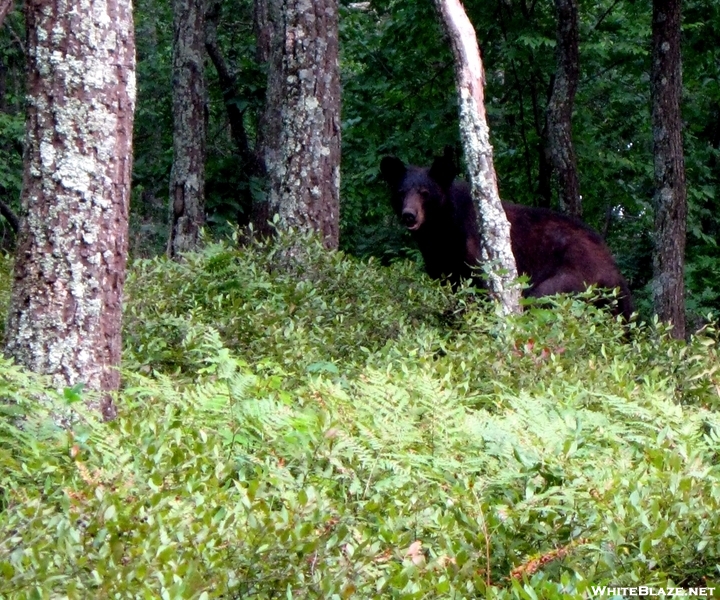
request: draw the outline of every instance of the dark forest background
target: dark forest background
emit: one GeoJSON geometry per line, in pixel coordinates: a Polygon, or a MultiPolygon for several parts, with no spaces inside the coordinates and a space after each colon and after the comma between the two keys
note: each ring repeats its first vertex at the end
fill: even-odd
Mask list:
{"type": "MultiPolygon", "coordinates": [[[[452,59],[431,2],[374,0],[341,3],[342,138],[341,249],[356,256],[378,256],[384,261],[415,254],[409,236],[396,224],[377,170],[381,156],[394,153],[410,163],[425,164],[447,144],[459,147],[452,59]]],[[[650,314],[653,170],[650,113],[650,56],[651,6],[631,0],[580,1],[580,78],[573,119],[584,219],[606,238],[628,280],[641,313],[650,314]]],[[[557,206],[557,190],[543,186],[549,171],[541,156],[544,113],[555,69],[556,22],[553,3],[547,0],[468,1],[465,5],[477,31],[486,70],[486,99],[501,198],[522,204],[557,206]]],[[[689,0],[683,5],[683,121],[689,209],[686,280],[689,316],[697,318],[720,307],[720,252],[717,245],[720,138],[720,5],[712,0],[689,0]]],[[[138,100],[135,127],[134,187],[131,209],[131,254],[136,257],[163,253],[168,235],[168,182],[172,161],[172,15],[170,3],[159,0],[138,0],[135,9],[138,63],[138,100]]],[[[249,221],[252,202],[263,199],[264,182],[252,173],[231,139],[226,107],[215,69],[208,59],[208,149],[206,183],[206,205],[210,234],[221,235],[249,221]]],[[[18,212],[22,172],[23,105],[25,73],[23,14],[18,9],[8,17],[0,38],[0,191],[3,201],[18,212]]],[[[251,150],[257,138],[259,118],[265,104],[265,71],[257,55],[252,1],[223,2],[218,29],[219,45],[237,84],[231,102],[240,109],[251,150]]],[[[12,248],[14,234],[6,221],[0,217],[0,238],[5,248],[12,248]]]]}

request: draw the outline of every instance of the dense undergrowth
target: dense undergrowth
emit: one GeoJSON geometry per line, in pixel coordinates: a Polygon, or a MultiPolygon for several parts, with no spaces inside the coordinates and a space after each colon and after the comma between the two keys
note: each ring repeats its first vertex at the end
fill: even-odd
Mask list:
{"type": "Polygon", "coordinates": [[[709,327],[687,344],[671,341],[658,326],[621,326],[603,312],[572,298],[528,308],[521,316],[505,319],[466,289],[454,294],[427,279],[409,262],[385,267],[323,252],[308,242],[305,266],[289,268],[278,246],[251,245],[241,250],[216,243],[178,265],[161,259],[134,263],[127,288],[123,390],[118,397],[119,418],[106,425],[85,410],[76,390],[51,391],[37,378],[4,361],[0,365],[0,598],[531,598],[590,597],[594,585],[700,586],[720,579],[720,429],[716,333],[709,327]],[[72,429],[58,429],[52,416],[62,410],[72,429]]]}

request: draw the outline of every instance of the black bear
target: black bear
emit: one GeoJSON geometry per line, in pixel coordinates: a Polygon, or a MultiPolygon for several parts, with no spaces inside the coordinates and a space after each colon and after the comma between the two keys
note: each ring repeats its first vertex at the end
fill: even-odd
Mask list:
{"type": "MultiPolygon", "coordinates": [[[[430,168],[407,166],[397,157],[384,157],[381,162],[381,173],[392,189],[392,207],[417,242],[423,257],[427,273],[433,278],[448,278],[453,284],[473,274],[471,267],[477,265],[480,257],[480,238],[477,226],[476,212],[468,183],[455,180],[456,169],[451,155],[447,151],[443,157],[437,157],[430,168]]],[[[626,281],[619,271],[611,253],[599,235],[580,221],[549,210],[502,202],[511,227],[511,245],[519,274],[528,275],[530,287],[523,292],[526,297],[539,297],[561,293],[583,292],[590,284],[602,288],[621,288],[615,313],[628,320],[632,312],[632,301],[626,281]]]]}

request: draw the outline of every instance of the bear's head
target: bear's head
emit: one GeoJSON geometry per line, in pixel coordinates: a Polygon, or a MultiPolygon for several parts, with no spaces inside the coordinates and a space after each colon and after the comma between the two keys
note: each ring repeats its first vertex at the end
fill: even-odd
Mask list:
{"type": "Polygon", "coordinates": [[[456,169],[451,148],[446,148],[442,157],[436,157],[430,169],[405,165],[401,160],[395,157],[387,156],[382,159],[380,167],[382,175],[391,188],[393,208],[403,224],[410,231],[417,231],[426,223],[434,218],[448,202],[448,191],[456,175],[456,169]]]}

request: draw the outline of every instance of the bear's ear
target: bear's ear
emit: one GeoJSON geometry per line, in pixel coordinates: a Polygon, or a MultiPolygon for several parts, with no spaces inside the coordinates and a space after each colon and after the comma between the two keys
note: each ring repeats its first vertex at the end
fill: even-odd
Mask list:
{"type": "Polygon", "coordinates": [[[453,149],[449,146],[445,146],[443,156],[436,157],[429,171],[430,178],[437,182],[441,189],[448,189],[455,178],[457,174],[454,157],[453,149]]]}
{"type": "Polygon", "coordinates": [[[406,167],[402,161],[396,157],[386,156],[382,160],[380,166],[381,174],[393,190],[399,189],[400,185],[404,178],[407,170],[406,167]]]}

